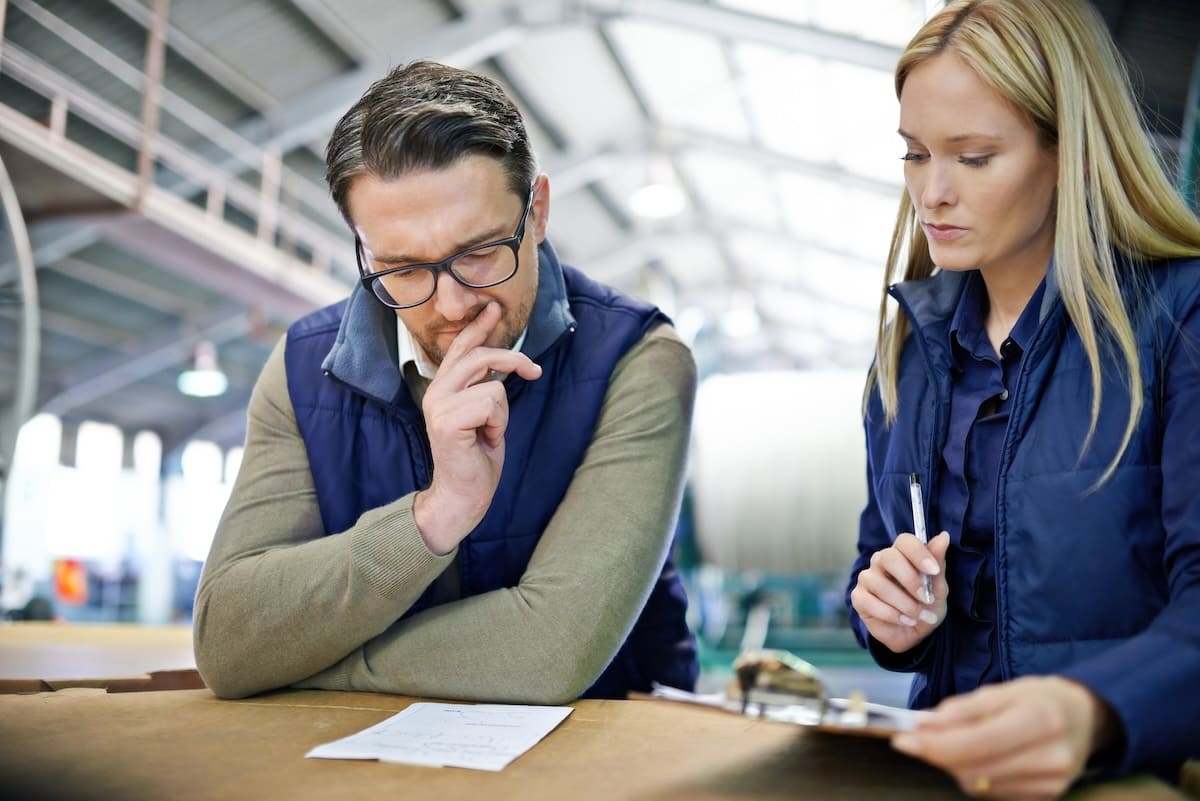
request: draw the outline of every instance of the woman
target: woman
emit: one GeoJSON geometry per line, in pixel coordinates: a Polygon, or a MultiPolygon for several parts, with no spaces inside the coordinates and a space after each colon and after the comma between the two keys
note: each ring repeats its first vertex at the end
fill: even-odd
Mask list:
{"type": "Polygon", "coordinates": [[[1200,225],[1172,189],[1139,122],[1126,76],[1102,21],[1085,0],[958,0],[930,19],[907,46],[895,70],[906,185],[889,257],[876,357],[864,398],[870,487],[847,597],[858,637],[883,667],[916,673],[910,703],[935,709],[914,732],[895,737],[894,747],[945,768],[969,794],[1014,798],[1054,798],[1087,771],[1153,771],[1176,779],[1181,762],[1200,755],[1200,225]],[[924,489],[929,530],[941,533],[923,545],[915,536],[908,476],[916,473],[924,489]],[[898,302],[899,312],[889,317],[889,296],[898,302]]]}

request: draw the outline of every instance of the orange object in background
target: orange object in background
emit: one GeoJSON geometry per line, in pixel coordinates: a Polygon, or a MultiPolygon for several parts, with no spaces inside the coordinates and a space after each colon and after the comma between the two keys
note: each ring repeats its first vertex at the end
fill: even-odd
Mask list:
{"type": "Polygon", "coordinates": [[[54,563],[54,582],[56,599],[63,603],[73,605],[82,605],[87,602],[88,596],[87,568],[82,560],[74,559],[56,559],[54,563]]]}

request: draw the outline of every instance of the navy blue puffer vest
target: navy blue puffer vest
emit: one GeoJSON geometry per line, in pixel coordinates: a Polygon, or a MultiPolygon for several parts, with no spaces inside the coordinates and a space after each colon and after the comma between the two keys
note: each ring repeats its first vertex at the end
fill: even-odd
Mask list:
{"type": "MultiPolygon", "coordinates": [[[[505,384],[511,411],[506,436],[506,458],[499,486],[486,516],[458,548],[462,595],[466,597],[517,585],[545,527],[562,500],[592,438],[613,368],[623,355],[653,326],[667,319],[655,308],[629,299],[567,267],[561,267],[572,325],[534,357],[544,371],[535,383],[511,376],[505,384]]],[[[289,329],[286,350],[288,385],[300,432],[305,441],[325,530],[330,535],[349,529],[361,514],[428,485],[431,477],[431,458],[422,413],[402,383],[389,399],[350,386],[321,367],[338,337],[347,301],[308,315],[289,329]]],[[[614,659],[584,697],[622,698],[631,690],[648,691],[652,680],[690,690],[697,674],[695,644],[685,622],[686,598],[673,563],[668,558],[636,625],[614,659]]],[[[428,608],[432,592],[428,590],[405,615],[428,608]]],[[[542,290],[533,315],[538,316],[542,290]]]]}

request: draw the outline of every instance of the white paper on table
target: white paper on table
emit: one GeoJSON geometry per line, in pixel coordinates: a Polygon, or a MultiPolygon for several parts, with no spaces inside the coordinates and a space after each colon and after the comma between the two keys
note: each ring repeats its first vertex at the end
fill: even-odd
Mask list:
{"type": "Polygon", "coordinates": [[[361,732],[314,748],[305,755],[310,758],[377,760],[427,766],[446,766],[498,771],[534,746],[573,711],[571,707],[548,706],[443,704],[419,702],[412,704],[403,711],[361,732]]]}

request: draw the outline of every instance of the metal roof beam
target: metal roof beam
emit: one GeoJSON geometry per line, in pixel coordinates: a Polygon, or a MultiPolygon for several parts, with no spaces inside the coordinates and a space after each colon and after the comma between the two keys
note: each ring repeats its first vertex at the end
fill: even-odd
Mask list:
{"type": "Polygon", "coordinates": [[[568,152],[547,166],[547,171],[554,181],[553,187],[557,195],[569,194],[611,173],[613,163],[639,157],[647,158],[657,153],[681,154],[689,150],[704,151],[752,162],[772,172],[786,171],[892,197],[904,187],[900,181],[887,181],[855,173],[827,162],[815,161],[754,146],[737,140],[703,132],[659,127],[657,133],[648,125],[634,131],[627,140],[593,150],[568,152]]]}
{"type": "MultiPolygon", "coordinates": [[[[742,38],[779,47],[890,69],[899,53],[897,49],[847,36],[716,6],[701,6],[679,0],[592,0],[582,8],[583,16],[602,21],[622,16],[656,19],[728,38],[742,38]]],[[[262,148],[275,147],[285,152],[315,139],[327,132],[344,112],[350,100],[358,97],[389,65],[369,60],[294,102],[282,104],[237,127],[234,133],[262,148]]],[[[531,21],[523,17],[519,5],[511,3],[467,15],[442,27],[419,47],[415,44],[407,50],[451,63],[474,64],[495,56],[522,40],[531,29],[531,21]]],[[[894,187],[782,154],[762,153],[742,143],[689,133],[682,135],[683,146],[701,146],[740,157],[752,157],[771,169],[784,168],[839,182],[867,183],[869,188],[894,187]]],[[[557,193],[565,194],[591,182],[612,156],[624,148],[564,158],[554,168],[557,193]]],[[[102,233],[97,226],[64,231],[63,237],[34,237],[38,265],[59,259],[95,242],[102,233]]],[[[177,194],[190,194],[201,187],[185,180],[165,188],[177,194]]],[[[237,169],[237,158],[217,158],[221,170],[237,169]]],[[[217,147],[201,148],[201,155],[211,159],[220,155],[217,147]]],[[[651,139],[648,124],[639,139],[643,149],[651,139]]],[[[108,0],[124,10],[133,0],[108,0]]],[[[545,17],[544,22],[566,22],[566,8],[561,19],[545,17]]],[[[4,281],[7,265],[0,265],[0,284],[4,281]]],[[[312,5],[308,0],[292,0],[299,7],[312,5]]]]}
{"type": "Polygon", "coordinates": [[[261,307],[265,313],[284,319],[296,319],[318,307],[341,300],[349,291],[349,285],[306,269],[295,263],[284,267],[281,252],[242,235],[245,244],[238,255],[237,237],[225,242],[215,235],[208,246],[154,221],[138,218],[112,225],[105,232],[105,240],[188,281],[201,281],[204,287],[219,294],[261,307]],[[248,262],[256,261],[252,249],[257,243],[259,262],[252,270],[248,262]],[[278,253],[280,258],[272,265],[269,253],[278,253]]]}
{"type": "MultiPolygon", "coordinates": [[[[166,44],[171,51],[209,77],[252,109],[260,111],[276,107],[279,101],[250,78],[221,59],[175,26],[168,23],[166,31],[166,44]]],[[[106,0],[113,6],[144,28],[149,29],[153,15],[151,10],[136,0],[106,0]]]]}
{"type": "Polygon", "coordinates": [[[586,10],[600,21],[628,17],[659,22],[727,39],[744,40],[785,50],[887,71],[893,71],[901,51],[898,47],[776,18],[762,16],[714,4],[702,4],[685,0],[586,0],[586,10]]]}
{"type": "MultiPolygon", "coordinates": [[[[554,145],[560,149],[565,144],[566,138],[552,119],[550,111],[538,101],[532,87],[520,75],[519,71],[509,68],[502,56],[497,55],[502,78],[511,88],[515,100],[525,108],[525,116],[540,127],[554,145]]],[[[593,182],[589,187],[596,200],[606,211],[620,230],[627,231],[632,228],[632,223],[621,202],[599,182],[593,182]]]]}
{"type": "MultiPolygon", "coordinates": [[[[469,14],[442,27],[422,43],[399,49],[401,57],[417,56],[468,66],[484,62],[522,41],[536,28],[591,21],[599,23],[622,17],[656,20],[730,39],[744,39],[785,49],[891,71],[899,57],[899,48],[846,35],[712,5],[701,5],[681,0],[584,0],[578,8],[564,5],[556,9],[511,2],[469,14]]],[[[286,104],[237,129],[238,134],[261,145],[278,147],[286,152],[327,132],[346,109],[348,100],[356,98],[391,65],[373,59],[308,94],[299,102],[286,104]]],[[[294,6],[303,11],[314,5],[311,0],[291,0],[294,6]]]]}
{"type": "MultiPolygon", "coordinates": [[[[239,288],[232,297],[261,299],[265,308],[296,316],[344,297],[347,283],[297,260],[270,243],[257,238],[156,187],[150,187],[139,215],[119,215],[104,231],[106,238],[120,242],[128,250],[165,267],[178,267],[189,280],[204,279],[230,292],[229,274],[233,274],[239,288]]],[[[131,205],[136,189],[136,176],[73,142],[48,137],[40,124],[0,103],[0,137],[38,159],[78,179],[81,183],[120,205],[131,205]]]]}
{"type": "MultiPolygon", "coordinates": [[[[577,259],[578,266],[586,270],[588,274],[601,281],[613,281],[627,273],[641,268],[650,262],[661,259],[678,240],[694,237],[708,237],[712,232],[707,228],[698,225],[690,229],[653,233],[632,238],[618,248],[597,259],[577,259]]],[[[743,220],[735,220],[723,215],[709,214],[705,219],[706,223],[724,228],[735,228],[739,231],[769,237],[788,245],[823,254],[835,258],[861,262],[865,269],[880,270],[878,264],[858,254],[831,247],[823,243],[797,236],[786,229],[766,226],[756,226],[743,220]]]]}
{"type": "Polygon", "coordinates": [[[371,61],[372,51],[369,45],[357,32],[353,30],[337,12],[320,0],[286,0],[292,9],[306,19],[323,34],[350,60],[356,63],[371,61]]]}
{"type": "Polygon", "coordinates": [[[39,411],[60,415],[104,397],[174,365],[186,362],[197,340],[206,339],[218,345],[241,336],[251,329],[250,315],[243,310],[232,314],[228,312],[214,316],[196,326],[194,335],[181,336],[181,326],[172,325],[148,333],[134,346],[100,360],[88,360],[86,367],[60,376],[54,382],[61,390],[39,403],[39,411]]]}
{"type": "MultiPolygon", "coordinates": [[[[235,129],[238,134],[262,147],[274,147],[286,152],[328,133],[353,102],[357,99],[394,64],[372,60],[326,83],[294,102],[285,104],[235,129]]],[[[446,25],[421,41],[399,48],[399,58],[421,57],[466,66],[477,64],[506,50],[524,39],[528,33],[528,28],[508,5],[470,14],[446,25]]]]}
{"type": "MultiPolygon", "coordinates": [[[[39,310],[40,325],[43,330],[89,344],[112,348],[119,347],[126,339],[123,331],[90,321],[68,313],[43,308],[39,310]]],[[[20,320],[20,310],[15,304],[0,305],[0,316],[16,321],[20,320]]]]}
{"type": "Polygon", "coordinates": [[[140,280],[75,257],[68,257],[54,264],[53,269],[73,279],[158,311],[170,313],[185,317],[196,316],[204,312],[205,306],[201,301],[189,301],[173,291],[159,288],[140,280]]]}
{"type": "MultiPolygon", "coordinates": [[[[327,133],[354,100],[385,72],[390,64],[372,61],[329,81],[298,99],[269,109],[260,116],[233,127],[234,134],[262,149],[276,148],[285,153],[327,133]]],[[[453,63],[468,65],[483,61],[503,51],[525,37],[528,30],[510,6],[474,13],[444,26],[422,42],[402,48],[402,52],[453,63]]],[[[64,229],[60,237],[34,237],[35,263],[39,266],[69,255],[94,243],[104,234],[96,225],[72,230],[64,229]]],[[[195,148],[196,155],[225,172],[240,171],[243,162],[212,143],[195,148]]],[[[163,190],[188,197],[203,188],[199,183],[185,179],[162,185],[163,190]]],[[[0,284],[4,283],[12,265],[0,263],[0,284]]]]}
{"type": "MultiPolygon", "coordinates": [[[[118,215],[91,215],[83,216],[71,215],[29,223],[28,228],[32,246],[35,266],[40,267],[55,262],[87,247],[99,239],[104,226],[118,215]]],[[[6,229],[0,233],[0,254],[5,260],[0,262],[0,287],[14,282],[16,275],[16,262],[12,259],[13,249],[9,233],[6,229]]]]}
{"type": "MultiPolygon", "coordinates": [[[[624,62],[619,58],[607,32],[600,28],[599,35],[613,57],[617,69],[642,114],[642,128],[646,130],[651,124],[651,114],[649,105],[624,62]]],[[[679,169],[674,153],[667,153],[667,157],[678,178],[682,191],[699,219],[706,222],[710,215],[704,198],[692,180],[679,169]]],[[[738,277],[738,266],[729,248],[727,239],[716,234],[714,229],[710,229],[708,234],[712,239],[713,249],[719,256],[731,281],[736,281],[738,277]]]]}

